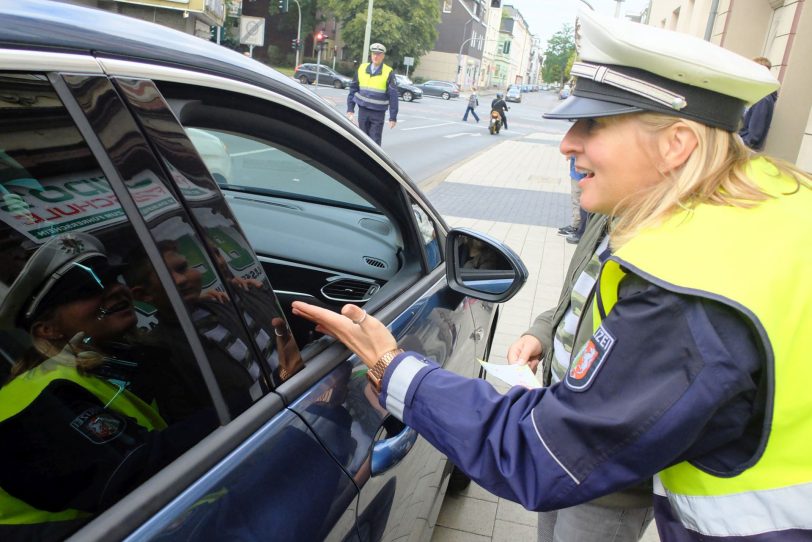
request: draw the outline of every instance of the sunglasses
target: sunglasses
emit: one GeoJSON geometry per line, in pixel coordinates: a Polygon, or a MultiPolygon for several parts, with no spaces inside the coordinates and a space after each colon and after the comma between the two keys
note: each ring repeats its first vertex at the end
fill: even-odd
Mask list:
{"type": "Polygon", "coordinates": [[[48,308],[59,306],[73,301],[89,299],[100,295],[110,286],[117,282],[122,270],[122,266],[111,266],[105,258],[96,257],[83,262],[73,262],[67,269],[53,273],[34,298],[25,316],[27,320],[33,320],[36,315],[48,308]]]}

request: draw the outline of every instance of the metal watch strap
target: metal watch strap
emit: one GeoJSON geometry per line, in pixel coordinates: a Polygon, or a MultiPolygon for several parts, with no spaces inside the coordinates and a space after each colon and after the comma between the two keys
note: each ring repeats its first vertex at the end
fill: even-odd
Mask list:
{"type": "Polygon", "coordinates": [[[396,356],[405,351],[399,348],[396,348],[385,353],[381,356],[373,367],[367,371],[367,377],[377,393],[381,393],[382,382],[385,370],[396,356]]]}

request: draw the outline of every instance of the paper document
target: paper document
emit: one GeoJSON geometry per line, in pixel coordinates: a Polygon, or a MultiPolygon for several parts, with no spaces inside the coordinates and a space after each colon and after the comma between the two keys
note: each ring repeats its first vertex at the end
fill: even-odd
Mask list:
{"type": "Polygon", "coordinates": [[[498,378],[511,386],[522,386],[531,389],[543,387],[540,382],[527,365],[509,365],[489,363],[481,360],[478,360],[486,372],[498,378]]]}

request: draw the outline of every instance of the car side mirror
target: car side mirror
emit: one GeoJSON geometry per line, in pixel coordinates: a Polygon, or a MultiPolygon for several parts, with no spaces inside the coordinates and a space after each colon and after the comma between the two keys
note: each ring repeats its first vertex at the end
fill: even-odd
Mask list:
{"type": "Polygon", "coordinates": [[[484,234],[465,228],[455,228],[448,233],[446,247],[446,273],[449,287],[459,293],[489,302],[504,302],[510,299],[521,289],[528,277],[528,271],[518,255],[504,244],[484,234]]]}

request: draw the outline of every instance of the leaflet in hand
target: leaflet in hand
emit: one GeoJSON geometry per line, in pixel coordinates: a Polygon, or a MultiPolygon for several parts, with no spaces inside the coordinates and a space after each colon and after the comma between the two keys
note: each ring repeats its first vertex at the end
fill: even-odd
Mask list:
{"type": "Polygon", "coordinates": [[[509,365],[489,363],[481,360],[478,360],[486,372],[498,378],[511,386],[522,386],[531,389],[539,388],[543,386],[527,365],[509,365]]]}

